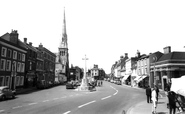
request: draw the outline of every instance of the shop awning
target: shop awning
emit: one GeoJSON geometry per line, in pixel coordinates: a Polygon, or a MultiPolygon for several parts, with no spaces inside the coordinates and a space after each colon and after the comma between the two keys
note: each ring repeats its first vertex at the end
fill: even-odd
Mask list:
{"type": "Polygon", "coordinates": [[[137,80],[137,84],[138,83],[143,80],[143,79],[147,77],[148,76],[142,76],[137,80]]]}
{"type": "Polygon", "coordinates": [[[123,79],[124,80],[125,80],[131,75],[125,75],[123,79]]]}
{"type": "Polygon", "coordinates": [[[140,76],[138,76],[133,80],[136,81],[140,78],[142,77],[140,76]]]}

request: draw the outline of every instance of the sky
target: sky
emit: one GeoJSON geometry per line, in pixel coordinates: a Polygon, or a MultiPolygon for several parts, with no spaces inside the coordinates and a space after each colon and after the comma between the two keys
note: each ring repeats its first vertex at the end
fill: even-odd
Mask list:
{"type": "Polygon", "coordinates": [[[70,65],[77,66],[84,68],[85,66],[85,61],[81,59],[85,57],[89,58],[86,63],[87,69],[91,69],[95,63],[100,67],[104,69],[106,73],[111,73],[111,67],[115,62],[119,60],[121,55],[128,53],[128,57],[134,57],[138,49],[141,54],[146,54],[153,53],[157,51],[163,52],[163,48],[170,45],[172,51],[185,51],[185,6],[185,0],[180,0],[176,1],[172,0],[1,0],[0,3],[0,36],[8,32],[9,34],[13,28],[13,30],[18,30],[19,35],[19,39],[23,41],[23,38],[27,38],[28,42],[32,42],[36,47],[41,43],[48,49],[53,52],[58,52],[58,48],[62,37],[62,32],[64,9],[65,6],[66,22],[66,28],[68,37],[69,59],[70,65]]]}

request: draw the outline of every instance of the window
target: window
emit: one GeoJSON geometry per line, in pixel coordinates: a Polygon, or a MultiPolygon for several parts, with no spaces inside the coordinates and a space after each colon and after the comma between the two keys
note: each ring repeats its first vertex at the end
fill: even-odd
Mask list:
{"type": "Polygon", "coordinates": [[[17,51],[13,51],[13,59],[17,59],[17,51]]]}
{"type": "Polygon", "coordinates": [[[19,86],[20,77],[18,76],[16,76],[16,86],[19,86]]]}
{"type": "Polygon", "coordinates": [[[12,50],[8,49],[7,53],[7,57],[11,58],[12,52],[12,50]]]}
{"type": "Polygon", "coordinates": [[[17,72],[21,72],[21,63],[19,61],[17,64],[17,72]]]}
{"type": "Polygon", "coordinates": [[[7,49],[8,48],[2,47],[1,54],[1,56],[6,57],[6,53],[7,49]]]}
{"type": "Polygon", "coordinates": [[[0,68],[0,70],[4,71],[5,69],[6,60],[5,59],[1,59],[0,68]]]}
{"type": "Polygon", "coordinates": [[[24,76],[21,76],[20,79],[20,85],[23,85],[24,83],[24,76]]]}
{"type": "Polygon", "coordinates": [[[23,63],[21,63],[21,72],[24,72],[25,66],[25,64],[23,63]]]}
{"type": "Polygon", "coordinates": [[[25,61],[25,54],[22,54],[22,61],[25,61]]]}
{"type": "Polygon", "coordinates": [[[32,70],[32,62],[30,62],[29,70],[32,70]]]}
{"type": "Polygon", "coordinates": [[[22,61],[21,60],[21,53],[18,53],[18,60],[22,61]]]}
{"type": "Polygon", "coordinates": [[[11,71],[11,61],[9,60],[7,60],[6,65],[6,71],[11,71]]]}
{"type": "Polygon", "coordinates": [[[16,71],[16,61],[13,61],[12,67],[12,71],[16,71]]]}
{"type": "Polygon", "coordinates": [[[10,83],[10,76],[6,76],[5,82],[5,86],[9,86],[10,85],[9,81],[10,83]]]}
{"type": "Polygon", "coordinates": [[[4,84],[4,76],[1,76],[0,79],[0,86],[3,86],[4,84]]]}

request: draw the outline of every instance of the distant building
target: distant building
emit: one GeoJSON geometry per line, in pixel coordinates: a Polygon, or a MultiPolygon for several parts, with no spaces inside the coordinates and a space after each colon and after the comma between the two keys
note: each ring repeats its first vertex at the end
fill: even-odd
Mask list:
{"type": "Polygon", "coordinates": [[[63,28],[62,40],[58,49],[58,53],[56,53],[56,64],[55,62],[56,70],[55,72],[56,80],[63,81],[67,81],[67,80],[69,81],[70,80],[69,75],[69,60],[68,45],[67,38],[66,27],[65,12],[64,10],[64,13],[63,28]]]}
{"type": "Polygon", "coordinates": [[[105,76],[105,71],[104,70],[99,68],[97,64],[96,66],[94,63],[94,67],[90,69],[91,79],[94,80],[103,80],[105,76]]]}
{"type": "Polygon", "coordinates": [[[0,37],[0,86],[8,86],[12,89],[14,90],[20,88],[24,87],[25,73],[26,72],[25,69],[26,60],[27,50],[22,44],[23,44],[19,39],[18,37],[19,35],[17,31],[18,30],[12,30],[12,32],[11,33],[7,33],[0,37]]]}

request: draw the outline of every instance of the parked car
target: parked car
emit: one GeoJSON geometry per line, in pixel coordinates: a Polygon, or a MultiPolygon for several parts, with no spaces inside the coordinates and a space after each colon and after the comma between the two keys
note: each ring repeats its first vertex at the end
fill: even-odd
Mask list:
{"type": "Polygon", "coordinates": [[[0,99],[3,100],[7,99],[8,98],[15,98],[15,96],[16,92],[12,90],[7,86],[0,86],[0,99]]]}
{"type": "Polygon", "coordinates": [[[67,82],[66,85],[66,89],[75,89],[75,86],[73,82],[67,82]]]}

